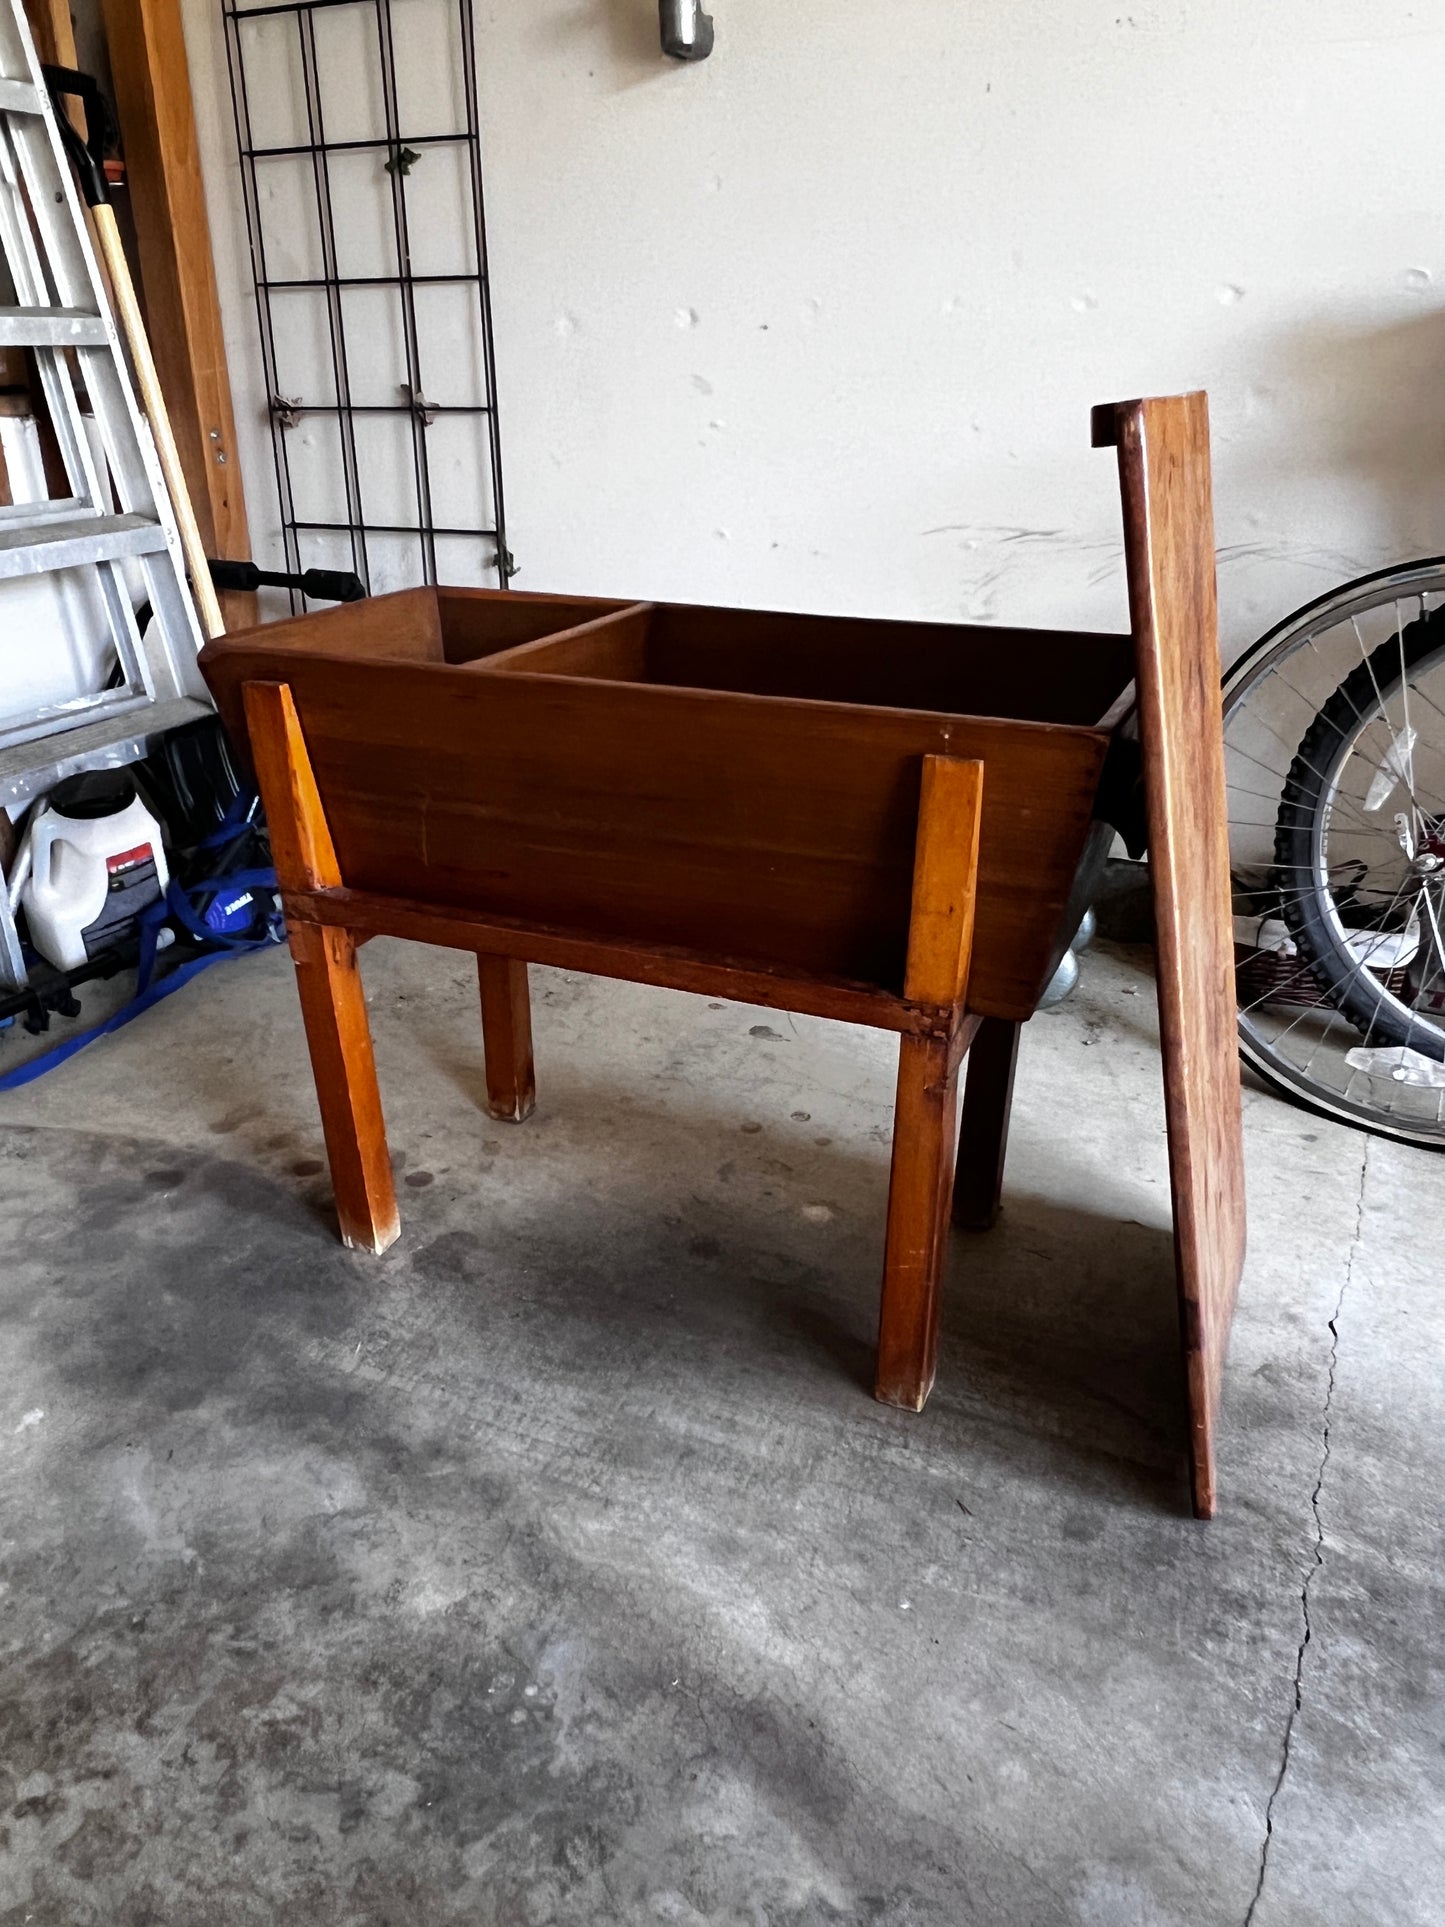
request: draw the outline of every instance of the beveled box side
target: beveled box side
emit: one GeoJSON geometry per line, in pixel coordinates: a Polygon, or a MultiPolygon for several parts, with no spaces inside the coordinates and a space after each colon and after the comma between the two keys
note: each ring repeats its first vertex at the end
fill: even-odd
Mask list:
{"type": "Polygon", "coordinates": [[[245,740],[239,688],[247,679],[289,684],[347,888],[484,912],[527,924],[624,942],[663,945],[819,978],[846,979],[901,995],[923,757],[935,754],[983,761],[986,772],[970,1010],[1023,1019],[1035,1008],[1091,820],[1107,735],[1094,730],[552,675],[489,674],[437,664],[364,661],[270,649],[266,630],[210,645],[203,663],[233,736],[245,740]]]}

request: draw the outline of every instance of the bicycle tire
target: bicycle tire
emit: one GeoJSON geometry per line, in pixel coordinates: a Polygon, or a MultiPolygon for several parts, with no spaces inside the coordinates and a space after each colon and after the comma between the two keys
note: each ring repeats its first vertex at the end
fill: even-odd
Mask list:
{"type": "MultiPolygon", "coordinates": [[[[1272,626],[1234,660],[1222,678],[1221,690],[1226,731],[1235,718],[1246,714],[1253,692],[1267,679],[1276,663],[1287,661],[1311,639],[1354,617],[1363,617],[1399,597],[1445,597],[1445,555],[1433,555],[1363,573],[1303,603],[1272,626]]],[[[1438,1152],[1445,1151],[1445,1132],[1389,1113],[1325,1085],[1309,1069],[1289,1060],[1262,1026],[1252,1020],[1242,1002],[1238,1030],[1240,1058],[1266,1088],[1294,1106],[1321,1118],[1391,1140],[1438,1152]]]]}
{"type": "Polygon", "coordinates": [[[1285,922],[1325,996],[1369,1037],[1445,1062],[1445,1030],[1414,1015],[1381,987],[1368,969],[1352,956],[1326,906],[1318,880],[1318,839],[1328,791],[1359,728],[1368,724],[1410,673],[1445,652],[1445,610],[1420,617],[1362,661],[1329,698],[1302,739],[1286,778],[1276,835],[1276,860],[1284,876],[1307,876],[1307,886],[1281,892],[1285,922]]]}

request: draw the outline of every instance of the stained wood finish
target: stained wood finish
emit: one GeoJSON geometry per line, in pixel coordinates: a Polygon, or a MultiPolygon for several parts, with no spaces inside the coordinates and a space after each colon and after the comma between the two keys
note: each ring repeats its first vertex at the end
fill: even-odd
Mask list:
{"type": "Polygon", "coordinates": [[[536,1099],[527,963],[513,957],[479,954],[478,966],[489,1114],[502,1121],[522,1122],[531,1114],[536,1099]]]}
{"type": "Polygon", "coordinates": [[[1000,1207],[1013,1090],[1021,1026],[1015,1022],[991,1018],[983,1021],[968,1050],[953,1203],[953,1222],[961,1228],[980,1231],[990,1229],[997,1220],[1000,1207]]]}
{"type": "Polygon", "coordinates": [[[883,1401],[921,1411],[935,1378],[950,1185],[954,1169],[957,1064],[951,1032],[962,1024],[974,923],[984,765],[936,756],[925,759],[919,806],[906,975],[906,995],[950,1009],[950,1035],[901,1038],[875,1390],[883,1401]]]}
{"type": "Polygon", "coordinates": [[[1134,669],[1130,636],[815,616],[662,604],[652,617],[647,670],[651,681],[780,697],[1079,725],[1096,725],[1127,685],[1134,669]]]}
{"type": "Polygon", "coordinates": [[[249,736],[272,829],[344,1222],[356,1242],[385,1243],[396,1221],[354,950],[373,933],[447,944],[478,953],[491,1104],[503,1116],[523,1114],[532,1086],[525,966],[533,961],[837,1018],[899,1032],[900,1054],[876,1385],[879,1397],[917,1410],[933,1381],[962,1061],[970,1054],[955,1208],[960,1222],[982,1226],[997,1210],[1018,1034],[1071,934],[1105,833],[1091,820],[1108,736],[1096,718],[1120,721],[1131,662],[1137,674],[1160,933],[1160,997],[1196,1509],[1214,1510],[1213,1426],[1244,1237],[1205,412],[1198,398],[1129,404],[1100,418],[1101,437],[1119,441],[1134,637],[1123,639],[976,630],[425,589],[207,645],[201,663],[239,748],[249,736]]]}
{"type": "Polygon", "coordinates": [[[244,686],[245,711],[258,786],[266,813],[273,861],[282,890],[287,892],[339,888],[341,873],[292,695],[287,684],[257,682],[244,686]]]}
{"type": "MultiPolygon", "coordinates": [[[[135,234],[149,338],[202,543],[210,556],[247,561],[250,548],[231,392],[179,0],[101,0],[114,97],[126,163],[127,203],[135,234]]],[[[227,596],[226,614],[232,625],[255,620],[254,596],[227,596]]]]}
{"type": "Polygon", "coordinates": [[[1118,447],[1132,623],[1136,641],[1139,727],[1145,774],[1158,957],[1158,989],[1181,1319],[1190,1422],[1195,1513],[1210,1518],[1216,1510],[1215,1432],[1226,1349],[1245,1255],[1245,1202],[1215,581],[1207,400],[1197,395],[1132,402],[1095,413],[1095,442],[1118,447]]]}
{"type": "MultiPolygon", "coordinates": [[[[562,644],[628,614],[633,605],[578,598],[556,598],[513,591],[502,592],[450,590],[424,586],[273,622],[248,633],[271,654],[461,666],[504,666],[514,660],[524,663],[530,645],[546,641],[562,644]]],[[[232,682],[223,659],[219,662],[220,679],[229,687],[232,682]]]]}
{"type": "Polygon", "coordinates": [[[652,607],[641,604],[593,620],[564,631],[479,659],[479,667],[496,670],[638,682],[647,680],[646,651],[652,607]]]}
{"type": "Polygon", "coordinates": [[[949,1040],[905,1036],[900,1045],[875,1387],[879,1401],[921,1412],[935,1381],[950,1184],[953,1172],[957,1106],[957,1068],[950,1066],[949,1040]]]}
{"type": "MultiPolygon", "coordinates": [[[[226,638],[228,644],[250,637],[264,640],[267,654],[287,660],[277,673],[280,680],[290,673],[290,657],[439,663],[444,662],[441,618],[435,589],[419,587],[272,622],[250,632],[236,632],[226,638]]],[[[222,680],[229,691],[240,680],[226,676],[222,657],[222,680]]],[[[236,739],[244,754],[245,737],[236,739]]]]}
{"type": "Polygon", "coordinates": [[[551,967],[601,975],[893,1031],[934,1034],[947,1030],[947,1023],[932,1006],[920,1007],[874,986],[823,977],[801,979],[795,972],[720,962],[683,948],[585,937],[526,921],[504,919],[464,909],[445,909],[415,901],[339,889],[285,894],[287,921],[300,919],[353,930],[360,940],[382,933],[459,949],[513,956],[551,967]]]}
{"type": "MultiPolygon", "coordinates": [[[[487,659],[496,667],[545,667],[552,673],[808,700],[1096,726],[1121,712],[1133,672],[1132,637],[1093,632],[1049,631],[798,615],[787,613],[529,594],[513,590],[437,588],[405,592],[431,604],[437,648],[429,651],[406,647],[397,655],[459,664],[487,659]],[[622,618],[630,646],[622,652],[569,646],[572,636],[609,616],[622,618]],[[502,654],[550,639],[563,641],[555,656],[539,650],[534,664],[502,654]]],[[[384,656],[386,648],[375,630],[363,654],[384,656]]],[[[384,610],[402,599],[394,595],[378,599],[384,610]]]]}
{"type": "Polygon", "coordinates": [[[469,662],[588,624],[607,615],[623,612],[636,605],[614,599],[556,596],[513,590],[459,589],[444,587],[413,592],[432,599],[442,660],[453,663],[469,662]]]}
{"type": "Polygon", "coordinates": [[[479,675],[434,665],[311,659],[269,648],[266,630],[209,645],[201,661],[233,734],[241,735],[238,694],[247,678],[286,679],[291,686],[349,887],[368,893],[466,909],[602,940],[678,948],[721,961],[902,991],[913,869],[913,836],[923,757],[942,754],[989,764],[981,827],[978,932],[970,986],[974,1010],[1019,1019],[1033,1012],[1085,838],[1107,739],[1089,730],[516,673],[479,675]]]}
{"type": "Polygon", "coordinates": [[[354,942],[348,931],[298,924],[288,932],[331,1175],[341,1239],[346,1246],[380,1255],[399,1237],[400,1222],[379,1094],[371,1036],[354,942]]]}
{"type": "Polygon", "coordinates": [[[933,755],[924,758],[914,863],[904,993],[911,1002],[962,1007],[973,939],[984,770],[983,763],[933,755]]]}
{"type": "MultiPolygon", "coordinates": [[[[289,920],[288,932],[343,1242],[350,1247],[380,1253],[398,1238],[400,1227],[364,995],[351,931],[289,920]]],[[[245,705],[259,787],[270,831],[273,859],[283,891],[298,892],[340,884],[335,854],[291,697],[283,684],[252,684],[245,691],[245,705]]]]}

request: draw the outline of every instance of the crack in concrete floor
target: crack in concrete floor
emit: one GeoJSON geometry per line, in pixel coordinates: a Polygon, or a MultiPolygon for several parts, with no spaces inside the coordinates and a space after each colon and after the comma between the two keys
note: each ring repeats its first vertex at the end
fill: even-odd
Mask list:
{"type": "Polygon", "coordinates": [[[1304,1679],[1307,1651],[1314,1637],[1310,1611],[1310,1588],[1325,1563],[1326,1536],[1321,1501],[1331,1454],[1331,1420],[1339,1356],[1339,1325],[1362,1240],[1371,1138],[1365,1137],[1362,1154],[1354,1238],[1347,1256],[1336,1304],[1327,1324],[1331,1339],[1321,1420],[1321,1455],[1310,1502],[1315,1535],[1311,1558],[1298,1593],[1303,1630],[1296,1654],[1292,1701],[1286,1722],[1278,1771],[1266,1805],[1264,1838],[1261,1843],[1257,1882],[1241,1927],[1252,1927],[1265,1892],[1274,1833],[1274,1812],[1289,1774],[1296,1723],[1304,1705],[1304,1679]]]}

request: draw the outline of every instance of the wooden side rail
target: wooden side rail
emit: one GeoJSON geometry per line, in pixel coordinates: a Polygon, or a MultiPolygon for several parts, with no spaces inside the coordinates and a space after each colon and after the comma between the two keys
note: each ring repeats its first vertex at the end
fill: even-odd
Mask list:
{"type": "Polygon", "coordinates": [[[947,1034],[950,1015],[871,985],[841,979],[791,976],[787,972],[738,961],[710,961],[682,948],[602,939],[477,912],[346,889],[289,890],[282,886],[287,919],[351,930],[359,945],[371,936],[386,935],[695,993],[898,1032],[947,1034]]]}

